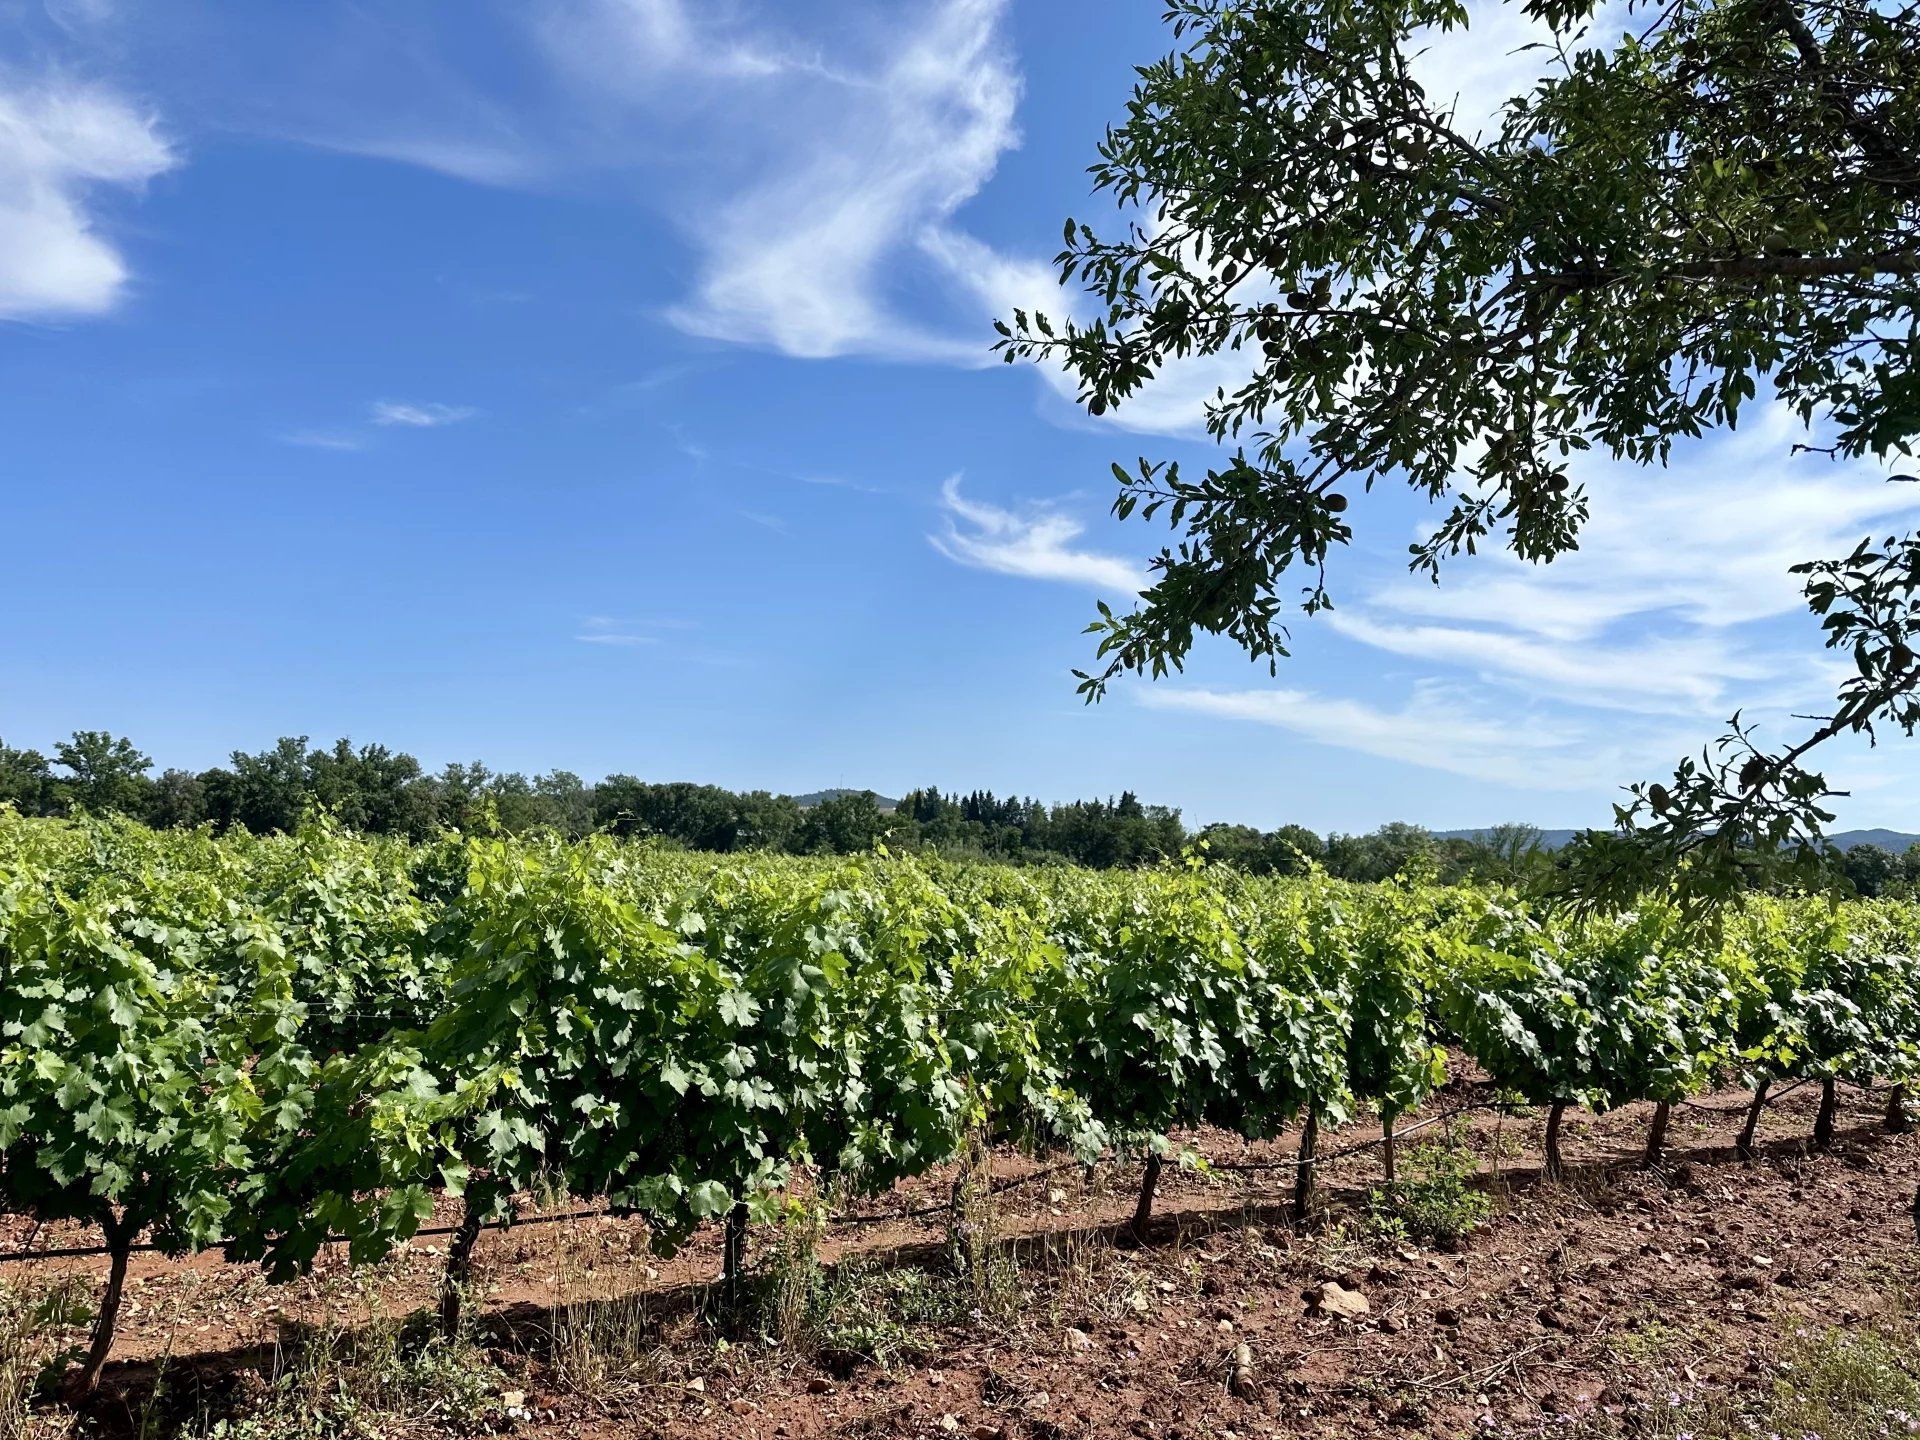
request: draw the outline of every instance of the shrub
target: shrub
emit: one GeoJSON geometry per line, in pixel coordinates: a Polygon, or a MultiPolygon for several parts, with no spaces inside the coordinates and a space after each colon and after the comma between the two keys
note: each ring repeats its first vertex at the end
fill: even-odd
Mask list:
{"type": "Polygon", "coordinates": [[[1390,1243],[1418,1242],[1449,1250],[1486,1221],[1492,1209],[1490,1198],[1472,1185],[1479,1165],[1473,1153],[1449,1139],[1444,1143],[1414,1146],[1408,1153],[1402,1176],[1393,1187],[1377,1187],[1371,1192],[1368,1225],[1373,1234],[1390,1243]]]}

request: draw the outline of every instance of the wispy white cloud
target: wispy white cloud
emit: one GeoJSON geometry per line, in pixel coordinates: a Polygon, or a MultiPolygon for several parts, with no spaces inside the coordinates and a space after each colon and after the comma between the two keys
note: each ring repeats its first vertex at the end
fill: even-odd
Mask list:
{"type": "Polygon", "coordinates": [[[279,438],[285,443],[301,447],[345,452],[363,450],[366,442],[363,436],[350,431],[315,429],[302,429],[283,434],[279,438]]]}
{"type": "MultiPolygon", "coordinates": [[[[441,404],[378,400],[369,407],[368,419],[373,426],[427,429],[458,423],[479,414],[474,407],[441,404]]],[[[333,426],[298,429],[279,436],[283,442],[304,447],[343,451],[357,451],[367,448],[371,435],[364,428],[333,426]]]]}
{"type": "Polygon", "coordinates": [[[1601,708],[1721,717],[1737,704],[1738,683],[1770,679],[1775,667],[1707,635],[1635,636],[1613,644],[1562,643],[1501,630],[1389,622],[1337,612],[1328,618],[1334,630],[1363,644],[1435,666],[1459,666],[1486,680],[1517,685],[1539,698],[1552,697],[1601,708]]]}
{"type": "Polygon", "coordinates": [[[106,25],[118,18],[120,7],[116,0],[43,0],[46,13],[60,27],[70,32],[82,32],[106,25]]]}
{"type": "Polygon", "coordinates": [[[1141,688],[1137,694],[1144,705],[1279,728],[1314,742],[1406,764],[1523,789],[1591,791],[1619,781],[1623,756],[1616,744],[1596,745],[1591,731],[1561,723],[1541,724],[1535,716],[1491,713],[1471,692],[1436,682],[1424,682],[1396,709],[1354,698],[1289,688],[1222,690],[1163,685],[1141,688]]]}
{"type": "MultiPolygon", "coordinates": [[[[891,493],[886,487],[872,485],[845,475],[826,471],[803,470],[730,456],[721,456],[718,463],[740,471],[819,488],[843,490],[869,495],[885,495],[891,493]]],[[[700,458],[704,461],[710,457],[703,451],[700,458]]]]}
{"type": "Polygon", "coordinates": [[[965,232],[951,228],[932,228],[920,235],[918,247],[980,303],[983,313],[997,317],[1010,314],[1014,309],[1059,313],[1072,294],[1060,287],[1055,266],[1039,257],[1008,254],[965,232]]]}
{"type": "MultiPolygon", "coordinates": [[[[1033,367],[1050,397],[1045,412],[1059,423],[1089,428],[1205,440],[1206,405],[1224,388],[1230,392],[1245,383],[1254,368],[1247,353],[1232,351],[1169,357],[1140,389],[1099,419],[1088,415],[1077,401],[1077,379],[1058,363],[1042,362],[1033,367]]],[[[983,317],[1006,319],[1016,310],[1045,313],[1057,321],[1070,315],[1084,320],[1099,307],[1079,292],[1061,287],[1053,264],[1000,251],[971,236],[949,229],[924,236],[921,246],[979,302],[983,317]]],[[[1279,289],[1264,276],[1254,275],[1242,281],[1236,294],[1247,304],[1278,297],[1279,289]]],[[[1204,270],[1203,257],[1189,252],[1188,262],[1204,270]]]]}
{"type": "Polygon", "coordinates": [[[1591,515],[1576,550],[1542,567],[1497,551],[1454,567],[1439,586],[1406,578],[1374,593],[1373,602],[1410,613],[1522,629],[1564,642],[1588,639],[1628,619],[1661,616],[1714,630],[1799,610],[1804,602],[1791,565],[1816,556],[1842,553],[1871,529],[1920,511],[1920,489],[1887,482],[1883,468],[1791,453],[1807,435],[1791,411],[1777,403],[1751,413],[1744,428],[1682,445],[1666,468],[1641,468],[1590,454],[1577,458],[1572,474],[1589,492],[1591,515]]]}
{"type": "Polygon", "coordinates": [[[1030,277],[1044,272],[1041,257],[1000,257],[967,234],[963,212],[1019,139],[1016,116],[1022,81],[1004,24],[1012,0],[924,0],[850,7],[784,6],[765,0],[533,0],[476,13],[509,16],[510,65],[472,64],[479,48],[426,14],[318,7],[266,24],[249,17],[221,22],[222,57],[212,62],[230,125],[495,186],[590,191],[602,202],[643,204],[664,213],[692,242],[686,290],[661,313],[688,333],[799,357],[861,356],[968,365],[990,364],[991,317],[979,287],[1004,291],[1007,277],[981,276],[982,267],[1030,277]]]}
{"type": "Polygon", "coordinates": [[[708,0],[698,20],[685,0],[597,0],[593,3],[552,5],[536,13],[536,26],[549,51],[573,72],[591,79],[618,98],[630,99],[634,76],[688,75],[735,80],[765,79],[792,72],[828,73],[823,58],[798,43],[755,30],[733,6],[708,0]]]}
{"type": "Polygon", "coordinates": [[[574,638],[579,642],[604,646],[625,648],[658,645],[663,638],[660,632],[689,630],[695,628],[692,621],[668,618],[632,620],[603,615],[584,617],[574,638]]]}
{"type": "Polygon", "coordinates": [[[658,637],[653,636],[593,630],[590,629],[576,635],[575,639],[581,642],[599,645],[622,647],[651,646],[659,643],[658,637]]]}
{"type": "Polygon", "coordinates": [[[692,230],[703,251],[693,295],[668,312],[674,323],[693,333],[812,359],[856,354],[974,364],[989,362],[984,318],[978,336],[943,333],[897,299],[917,271],[958,290],[965,283],[947,272],[955,244],[948,233],[956,212],[991,176],[1002,153],[1016,143],[1015,111],[1021,85],[998,29],[1007,0],[936,0],[898,28],[892,47],[865,71],[809,89],[795,115],[775,105],[766,111],[771,128],[757,139],[766,161],[760,173],[741,180],[692,230]]]}
{"type": "MultiPolygon", "coordinates": [[[[498,7],[320,5],[228,8],[201,32],[211,42],[195,55],[198,86],[219,93],[223,124],[316,148],[424,169],[487,187],[537,188],[550,184],[574,147],[538,67],[476,65],[484,30],[498,7]]],[[[171,55],[184,25],[175,19],[163,29],[149,20],[146,28],[172,42],[162,54],[171,55]]],[[[518,24],[504,39],[516,52],[528,48],[518,24]]],[[[135,29],[141,7],[129,7],[127,30],[135,29]]],[[[510,8],[516,17],[534,13],[529,5],[510,8]]]]}
{"type": "MultiPolygon", "coordinates": [[[[692,333],[808,359],[853,355],[976,367],[992,362],[990,322],[1016,308],[1067,314],[1076,304],[1045,257],[999,249],[966,230],[960,212],[990,181],[1002,155],[1017,145],[1021,75],[1002,31],[1009,0],[919,0],[865,53],[808,44],[781,31],[765,6],[720,5],[693,15],[683,0],[589,0],[545,24],[546,41],[566,66],[658,116],[663,76],[673,75],[672,97],[730,140],[715,176],[677,202],[701,253],[692,294],[668,310],[668,319],[692,333]]],[[[1064,420],[1138,432],[1197,436],[1206,399],[1246,374],[1242,356],[1176,358],[1139,394],[1099,422],[1070,406],[1073,382],[1055,367],[1042,367],[1064,420]]]]}
{"type": "MultiPolygon", "coordinates": [[[[1433,102],[1452,111],[1457,129],[1471,135],[1496,128],[1505,101],[1526,92],[1544,77],[1560,72],[1563,65],[1553,26],[1529,13],[1529,8],[1495,0],[1469,0],[1466,25],[1449,30],[1430,29],[1423,39],[1411,69],[1433,102]]],[[[1580,31],[1586,43],[1613,44],[1632,16],[1627,0],[1603,0],[1580,31]]]]}
{"type": "MultiPolygon", "coordinates": [[[[1237,690],[1142,687],[1142,703],[1283,728],[1324,744],[1520,788],[1586,790],[1597,799],[1618,783],[1658,773],[1712,737],[1736,707],[1775,739],[1801,734],[1806,723],[1791,718],[1828,698],[1847,667],[1822,650],[1790,566],[1803,559],[1843,554],[1866,533],[1920,523],[1920,494],[1871,465],[1840,465],[1791,451],[1804,434],[1790,413],[1765,407],[1743,429],[1685,444],[1667,469],[1644,469],[1584,456],[1574,468],[1593,505],[1579,549],[1541,567],[1496,551],[1453,563],[1437,586],[1385,570],[1323,623],[1359,651],[1315,649],[1316,657],[1339,656],[1338,669],[1310,669],[1311,686],[1237,690]],[[1340,692],[1358,684],[1410,687],[1404,703],[1376,704],[1340,692]],[[1369,653],[1394,656],[1391,671],[1365,659],[1369,653]]],[[[1857,746],[1831,758],[1840,781],[1872,793],[1876,773],[1910,774],[1917,768],[1891,745],[1871,754],[1857,746]]]]}
{"type": "Polygon", "coordinates": [[[1086,527],[1080,522],[1054,509],[1038,507],[1021,514],[965,498],[957,474],[942,484],[943,532],[927,537],[937,550],[958,563],[1023,578],[1062,581],[1131,595],[1145,588],[1146,575],[1126,559],[1074,546],[1086,527]]]}
{"type": "Polygon", "coordinates": [[[547,172],[547,159],[529,149],[503,140],[492,143],[459,135],[414,134],[401,131],[390,133],[309,133],[303,137],[313,147],[435,171],[479,185],[508,188],[541,183],[547,172]]]}
{"type": "Polygon", "coordinates": [[[612,387],[613,394],[624,397],[647,394],[671,385],[696,373],[701,367],[693,362],[681,361],[654,366],[633,380],[622,382],[612,387]]]}
{"type": "Polygon", "coordinates": [[[160,135],[156,118],[107,88],[55,79],[15,84],[0,76],[0,319],[43,319],[101,314],[112,308],[124,292],[130,273],[119,251],[101,235],[90,203],[99,187],[138,187],[180,163],[176,150],[160,135]]]}
{"type": "Polygon", "coordinates": [[[1784,710],[1830,695],[1836,666],[1818,653],[1814,627],[1787,618],[1804,613],[1801,585],[1790,567],[1809,558],[1843,554],[1870,529],[1920,520],[1920,494],[1868,464],[1841,465],[1791,452],[1805,431],[1783,406],[1753,412],[1748,428],[1686,444],[1667,468],[1648,469],[1581,456],[1573,471],[1590,496],[1591,513],[1577,549],[1544,566],[1498,551],[1452,564],[1438,585],[1400,575],[1364,590],[1360,603],[1334,616],[1333,627],[1360,643],[1436,667],[1456,667],[1538,699],[1553,698],[1581,705],[1721,718],[1737,707],[1784,710]]]}
{"type": "Polygon", "coordinates": [[[414,428],[434,428],[460,422],[471,418],[478,413],[474,407],[450,404],[401,402],[383,399],[375,402],[371,408],[372,423],[384,426],[400,426],[414,428]]]}

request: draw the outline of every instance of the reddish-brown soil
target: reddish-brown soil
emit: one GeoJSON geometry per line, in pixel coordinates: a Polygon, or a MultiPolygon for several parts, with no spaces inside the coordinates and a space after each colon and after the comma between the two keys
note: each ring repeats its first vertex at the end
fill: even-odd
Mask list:
{"type": "MultiPolygon", "coordinates": [[[[1744,1096],[1732,1092],[1676,1112],[1663,1167],[1638,1168],[1646,1116],[1638,1107],[1569,1125],[1567,1181],[1545,1185],[1536,1168],[1540,1121],[1479,1114],[1463,1122],[1497,1213],[1453,1254],[1372,1242],[1358,1223],[1378,1152],[1366,1151],[1323,1167],[1316,1224],[1297,1232],[1288,1222],[1292,1169],[1204,1173],[1168,1168],[1147,1244],[1126,1234],[1138,1172],[1133,1166],[1063,1169],[997,1195],[990,1224],[1019,1265],[986,1296],[990,1312],[907,1326],[898,1353],[877,1364],[754,1336],[725,1342],[699,1312],[718,1264],[718,1237],[706,1235],[671,1261],[650,1261],[639,1225],[602,1217],[486,1234],[478,1252],[488,1341],[512,1409],[421,1423],[388,1433],[454,1434],[507,1429],[541,1440],[629,1437],[1037,1437],[1135,1435],[1167,1440],[1305,1435],[1456,1435],[1487,1427],[1528,1434],[1563,1416],[1647,1400],[1650,1386],[1759,1386],[1782,1335],[1874,1318],[1920,1273],[1911,1206],[1920,1174],[1920,1137],[1884,1135],[1878,1098],[1843,1091],[1839,1140],[1828,1154],[1807,1146],[1817,1092],[1807,1087],[1770,1108],[1756,1161],[1742,1165],[1730,1150],[1744,1096]],[[641,1331],[640,1354],[618,1375],[570,1379],[550,1335],[614,1315],[641,1331]],[[1330,1278],[1366,1297],[1367,1314],[1337,1319],[1302,1298],[1330,1278]]],[[[169,1391],[185,1395],[269,1362],[287,1329],[397,1316],[432,1300],[444,1240],[420,1239],[387,1264],[351,1272],[333,1255],[312,1278],[278,1289],[217,1257],[137,1256],[100,1422],[135,1412],[163,1361],[169,1391]]],[[[825,1263],[950,1272],[944,1216],[832,1227],[819,1250],[825,1263]]],[[[88,1243],[85,1233],[0,1218],[0,1250],[88,1243]]],[[[1284,1161],[1290,1141],[1251,1147],[1211,1133],[1191,1139],[1213,1162],[1284,1161]]],[[[864,1213],[897,1216],[947,1198],[948,1175],[900,1187],[864,1213]]],[[[5,1265],[0,1279],[37,1284],[100,1265],[94,1260],[5,1265]]],[[[1329,1152],[1369,1136],[1358,1127],[1322,1136],[1329,1152]]],[[[997,1158],[1003,1181],[1033,1169],[1029,1160],[997,1158]]],[[[766,1262],[778,1237],[756,1229],[753,1249],[766,1262]]]]}

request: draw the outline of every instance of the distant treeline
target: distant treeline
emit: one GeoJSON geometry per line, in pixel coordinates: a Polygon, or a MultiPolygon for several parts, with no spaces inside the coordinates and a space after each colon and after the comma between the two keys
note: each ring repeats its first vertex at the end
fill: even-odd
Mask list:
{"type": "Polygon", "coordinates": [[[1059,804],[916,791],[897,803],[870,792],[833,792],[806,799],[763,791],[739,792],[693,782],[653,783],[619,773],[592,784],[565,770],[531,777],[458,762],[429,774],[415,757],[378,744],[313,747],[305,737],[287,737],[259,753],[233,752],[230,765],[200,771],[160,770],[128,740],[101,731],[84,731],[54,746],[50,755],[0,744],[0,800],[29,815],[56,816],[78,811],[128,814],[157,827],[242,826],[256,834],[289,830],[318,807],[356,830],[424,839],[444,829],[553,830],[574,838],[596,831],[662,838],[693,849],[721,852],[764,850],[809,854],[865,852],[877,844],[1106,867],[1144,864],[1179,853],[1190,838],[1176,810],[1143,805],[1133,796],[1059,804]]]}
{"type": "MultiPolygon", "coordinates": [[[[805,854],[860,854],[877,844],[1020,863],[1131,867],[1176,857],[1198,842],[1208,856],[1258,874],[1295,874],[1316,862],[1341,879],[1374,882],[1415,868],[1438,879],[1524,882],[1553,868],[1553,852],[1531,825],[1500,825],[1472,838],[1437,837],[1421,826],[1396,822],[1366,834],[1320,834],[1296,824],[1270,831],[1220,823],[1190,832],[1177,809],[1143,803],[1134,795],[1051,804],[978,790],[963,794],[928,786],[889,802],[873,792],[829,792],[808,802],[793,796],[683,782],[656,783],[617,773],[592,784],[560,769],[534,777],[456,762],[431,775],[413,756],[377,744],[313,747],[305,737],[286,737],[260,753],[233,752],[230,766],[160,771],[128,740],[103,731],[83,731],[54,746],[51,754],[0,744],[0,801],[28,815],[59,816],[79,811],[127,814],[156,827],[241,826],[257,834],[289,830],[317,808],[359,831],[423,839],[445,829],[520,832],[546,828],[574,838],[596,831],[659,839],[706,852],[761,850],[805,854]]],[[[1860,894],[1908,894],[1920,889],[1920,846],[1901,856],[1863,844],[1834,860],[1860,894]]]]}

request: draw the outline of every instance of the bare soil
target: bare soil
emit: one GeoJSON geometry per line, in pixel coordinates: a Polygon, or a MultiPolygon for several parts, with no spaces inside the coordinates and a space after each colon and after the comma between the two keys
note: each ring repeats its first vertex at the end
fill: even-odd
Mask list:
{"type": "MultiPolygon", "coordinates": [[[[1380,1157],[1370,1149],[1322,1166],[1313,1224],[1291,1225],[1291,1139],[1254,1146],[1214,1133],[1182,1137],[1213,1164],[1273,1165],[1248,1171],[1168,1166],[1147,1240],[1130,1235],[1138,1167],[1052,1168],[995,1196],[989,1221],[1002,1264],[969,1307],[890,1325],[868,1299],[828,1318],[855,1334],[880,1333],[877,1362],[843,1343],[727,1332],[714,1318],[720,1238],[708,1233],[668,1262],[650,1258],[640,1223],[602,1217],[489,1232],[480,1241],[481,1345],[499,1371],[496,1400],[470,1414],[412,1419],[385,1433],[417,1436],[509,1432],[539,1439],[964,1436],[976,1440],[1134,1435],[1179,1440],[1213,1437],[1536,1434],[1577,1418],[1657,1402],[1663,1386],[1730,1392],[1769,1385],[1783,1336],[1893,1317],[1920,1276],[1912,1204],[1920,1176],[1920,1137],[1884,1134],[1880,1097],[1843,1089],[1839,1138],[1827,1153],[1808,1144],[1818,1090],[1807,1086],[1770,1107],[1752,1164],[1732,1154],[1745,1096],[1733,1091],[1675,1111],[1665,1163],[1641,1169],[1646,1107],[1569,1121],[1566,1180],[1547,1183],[1538,1170],[1541,1119],[1474,1113],[1456,1123],[1457,1138],[1476,1152],[1495,1216],[1451,1254],[1378,1239],[1361,1223],[1380,1157]],[[623,1354],[585,1381],[563,1338],[619,1320],[623,1354]],[[1341,1317],[1306,1298],[1329,1280],[1365,1298],[1365,1314],[1341,1317]]],[[[384,1265],[353,1271],[331,1253],[312,1277],[281,1288],[217,1256],[136,1256],[114,1360],[90,1419],[103,1434],[133,1426],[160,1377],[175,1406],[260,1386],[291,1336],[398,1316],[433,1302],[445,1239],[422,1238],[384,1265]]],[[[941,1296],[970,1294],[954,1273],[946,1216],[911,1213],[948,1199],[951,1175],[933,1175],[860,1207],[866,1223],[833,1225],[817,1249],[822,1264],[869,1277],[920,1272],[941,1296]]],[[[87,1232],[0,1216],[0,1252],[92,1243],[87,1232]]],[[[101,1260],[7,1263],[0,1280],[35,1285],[103,1273],[101,1260]]],[[[756,1226],[750,1248],[763,1273],[777,1267],[780,1233],[756,1226]]],[[[1041,1169],[1032,1160],[1003,1154],[993,1164],[1003,1183],[1041,1169]]],[[[1372,1138],[1359,1126],[1321,1135],[1323,1154],[1372,1138]]],[[[1463,1086],[1434,1104],[1447,1109],[1472,1096],[1463,1086]]]]}

